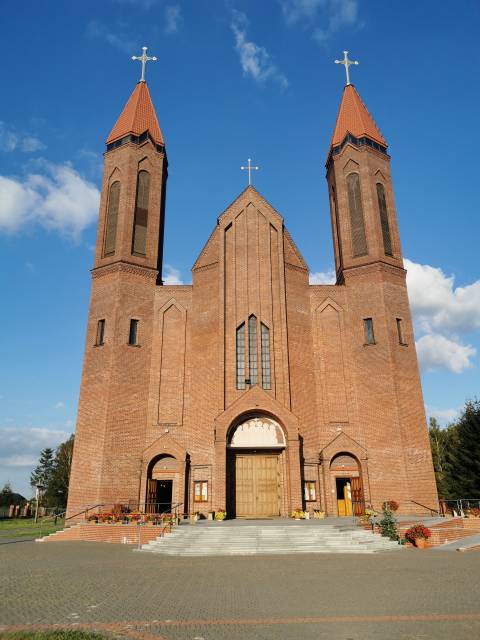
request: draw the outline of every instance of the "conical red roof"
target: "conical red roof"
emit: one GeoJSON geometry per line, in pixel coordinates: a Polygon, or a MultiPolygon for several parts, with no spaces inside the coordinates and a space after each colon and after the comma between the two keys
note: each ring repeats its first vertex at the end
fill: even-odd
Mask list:
{"type": "Polygon", "coordinates": [[[374,121],[353,85],[350,84],[345,87],[337,117],[336,123],[331,142],[331,147],[341,144],[347,134],[349,133],[356,137],[367,136],[376,142],[386,147],[387,143],[374,121]]]}
{"type": "Polygon", "coordinates": [[[148,130],[155,142],[162,145],[164,144],[163,136],[158,121],[147,84],[141,81],[136,86],[117,121],[109,135],[106,143],[109,144],[129,134],[139,135],[148,130]]]}

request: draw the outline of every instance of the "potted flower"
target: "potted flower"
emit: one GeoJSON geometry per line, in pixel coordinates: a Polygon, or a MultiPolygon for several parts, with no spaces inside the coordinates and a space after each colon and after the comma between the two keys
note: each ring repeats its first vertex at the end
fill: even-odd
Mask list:
{"type": "Polygon", "coordinates": [[[225,520],[227,513],[224,509],[220,509],[215,512],[215,520],[217,521],[221,521],[225,520]]]}
{"type": "Polygon", "coordinates": [[[418,548],[426,548],[428,538],[430,538],[432,534],[430,530],[422,524],[420,523],[409,528],[405,533],[405,539],[413,544],[418,548]]]}
{"type": "Polygon", "coordinates": [[[93,522],[96,524],[98,524],[99,518],[98,514],[91,514],[87,519],[88,522],[93,522]]]}
{"type": "Polygon", "coordinates": [[[291,516],[293,518],[296,520],[300,520],[304,518],[305,516],[304,512],[301,508],[297,508],[292,511],[291,516]]]}
{"type": "Polygon", "coordinates": [[[382,505],[382,510],[384,510],[388,508],[389,510],[395,512],[397,511],[399,507],[399,503],[397,501],[393,500],[388,500],[390,501],[385,501],[382,505]]]}
{"type": "Polygon", "coordinates": [[[321,519],[325,518],[325,514],[326,515],[324,511],[318,509],[314,509],[313,515],[314,517],[314,519],[321,519]]]}

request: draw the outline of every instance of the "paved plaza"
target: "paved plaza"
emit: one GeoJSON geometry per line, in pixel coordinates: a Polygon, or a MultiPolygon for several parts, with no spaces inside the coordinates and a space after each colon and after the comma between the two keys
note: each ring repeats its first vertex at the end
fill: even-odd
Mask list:
{"type": "Polygon", "coordinates": [[[135,552],[130,546],[80,542],[38,543],[28,542],[0,545],[1,584],[0,589],[0,631],[56,625],[98,630],[111,637],[166,640],[244,640],[249,639],[364,640],[433,640],[475,638],[480,636],[480,601],[478,587],[480,553],[467,553],[410,550],[376,555],[315,555],[197,558],[168,557],[135,552]]]}

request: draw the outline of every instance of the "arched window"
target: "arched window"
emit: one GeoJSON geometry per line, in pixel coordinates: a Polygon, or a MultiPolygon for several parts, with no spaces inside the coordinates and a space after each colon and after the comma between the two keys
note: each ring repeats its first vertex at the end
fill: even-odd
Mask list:
{"type": "Polygon", "coordinates": [[[245,389],[245,323],[243,323],[236,329],[236,389],[245,389]]]}
{"type": "Polygon", "coordinates": [[[347,185],[349,204],[353,257],[365,255],[368,253],[362,204],[361,197],[359,173],[352,173],[347,176],[347,185]]]}
{"type": "Polygon", "coordinates": [[[338,259],[341,267],[343,265],[342,246],[341,238],[340,227],[338,216],[337,201],[336,194],[334,185],[331,189],[331,207],[333,219],[334,229],[336,233],[336,238],[338,254],[338,259]]]}
{"type": "Polygon", "coordinates": [[[270,389],[271,387],[270,353],[270,345],[269,328],[265,324],[261,323],[261,357],[262,379],[262,389],[270,389]]]}
{"type": "Polygon", "coordinates": [[[146,256],[146,244],[147,234],[148,212],[150,180],[150,174],[143,170],[138,173],[136,200],[134,218],[133,238],[132,247],[132,253],[138,255],[146,256]]]}
{"type": "Polygon", "coordinates": [[[392,245],[390,231],[387,208],[384,185],[381,183],[377,183],[376,185],[381,225],[385,255],[392,256],[392,245]]]}
{"type": "Polygon", "coordinates": [[[104,246],[104,256],[114,255],[115,251],[115,248],[117,225],[120,194],[120,181],[115,181],[110,187],[108,200],[104,246]]]}
{"type": "Polygon", "coordinates": [[[251,385],[258,383],[258,369],[257,346],[257,319],[255,315],[250,315],[248,322],[248,332],[249,354],[249,377],[251,385]]]}

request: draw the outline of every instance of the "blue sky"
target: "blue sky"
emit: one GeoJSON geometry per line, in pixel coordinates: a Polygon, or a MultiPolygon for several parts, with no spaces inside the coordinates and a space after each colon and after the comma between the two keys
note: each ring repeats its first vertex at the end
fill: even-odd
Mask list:
{"type": "Polygon", "coordinates": [[[261,168],[254,176],[255,186],[280,212],[310,268],[313,281],[328,281],[333,263],[324,163],[344,82],[344,70],[332,62],[347,48],[360,65],[352,69],[352,80],[389,143],[403,249],[409,269],[409,289],[414,316],[427,412],[445,422],[454,417],[467,398],[478,394],[480,305],[478,185],[478,107],[480,96],[476,65],[480,4],[473,2],[363,2],[359,0],[111,0],[62,3],[27,1],[18,5],[7,3],[2,6],[2,53],[0,59],[3,99],[0,104],[0,278],[3,302],[0,380],[0,485],[9,479],[20,492],[29,495],[28,476],[41,447],[58,445],[74,429],[83,351],[104,141],[140,75],[139,63],[130,60],[145,44],[159,60],[147,67],[147,78],[167,145],[169,164],[165,249],[166,272],[170,282],[190,282],[190,269],[215,223],[216,217],[244,188],[247,178],[240,168],[250,156],[261,168]]]}

